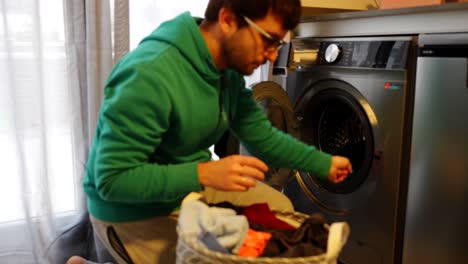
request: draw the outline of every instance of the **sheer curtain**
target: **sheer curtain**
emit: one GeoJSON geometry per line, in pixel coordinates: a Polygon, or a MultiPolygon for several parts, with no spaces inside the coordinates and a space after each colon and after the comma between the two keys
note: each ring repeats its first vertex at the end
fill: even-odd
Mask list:
{"type": "Polygon", "coordinates": [[[90,143],[93,135],[105,80],[115,60],[128,50],[128,20],[123,10],[128,9],[128,1],[116,0],[115,5],[121,11],[111,12],[115,1],[67,0],[0,0],[0,160],[2,166],[0,192],[0,263],[55,263],[45,254],[49,246],[63,230],[72,225],[86,212],[85,200],[81,184],[90,143]],[[121,31],[112,34],[113,17],[124,24],[115,27],[121,31]]]}
{"type": "MultiPolygon", "coordinates": [[[[52,254],[47,254],[50,247],[64,231],[81,223],[86,217],[86,205],[81,183],[102,97],[105,80],[114,63],[162,22],[186,10],[190,10],[194,16],[202,16],[208,0],[197,1],[189,0],[178,1],[146,0],[131,1],[130,28],[128,16],[129,0],[0,0],[0,162],[1,166],[0,183],[0,263],[58,263],[52,254]]],[[[53,253],[60,253],[65,256],[73,252],[61,247],[53,253]]]]}

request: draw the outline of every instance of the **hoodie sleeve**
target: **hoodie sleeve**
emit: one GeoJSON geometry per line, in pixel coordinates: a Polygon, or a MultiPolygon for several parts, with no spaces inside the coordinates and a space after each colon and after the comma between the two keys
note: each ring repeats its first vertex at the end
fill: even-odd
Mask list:
{"type": "Polygon", "coordinates": [[[271,166],[281,168],[290,168],[310,172],[317,175],[321,178],[327,178],[331,163],[331,155],[320,151],[313,146],[304,143],[296,139],[290,135],[275,128],[267,118],[264,112],[253,98],[252,91],[246,88],[241,88],[238,97],[237,111],[231,127],[234,132],[251,154],[258,157],[271,166]]]}
{"type": "Polygon", "coordinates": [[[149,73],[143,66],[121,67],[119,71],[111,73],[105,93],[105,103],[101,111],[98,131],[99,143],[96,149],[96,157],[94,167],[95,183],[98,194],[105,200],[128,203],[175,202],[182,199],[184,195],[192,191],[201,191],[197,173],[197,162],[164,165],[149,162],[149,158],[158,147],[169,126],[171,107],[171,101],[166,91],[160,87],[166,84],[158,83],[157,74],[153,72],[149,73]]]}

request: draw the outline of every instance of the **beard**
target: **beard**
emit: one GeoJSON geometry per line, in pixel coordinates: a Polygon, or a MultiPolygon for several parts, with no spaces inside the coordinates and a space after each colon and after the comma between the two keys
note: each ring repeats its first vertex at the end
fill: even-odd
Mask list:
{"type": "Polygon", "coordinates": [[[222,44],[222,55],[225,58],[227,67],[236,71],[244,75],[251,75],[255,69],[260,65],[253,62],[249,62],[249,58],[254,56],[249,53],[253,52],[251,50],[247,51],[243,50],[242,43],[239,38],[236,38],[236,33],[230,37],[224,40],[222,44]]]}

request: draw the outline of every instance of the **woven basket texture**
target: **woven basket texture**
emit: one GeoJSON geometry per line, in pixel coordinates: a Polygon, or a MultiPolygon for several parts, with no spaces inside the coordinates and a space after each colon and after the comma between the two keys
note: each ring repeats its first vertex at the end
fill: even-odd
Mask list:
{"type": "MultiPolygon", "coordinates": [[[[238,264],[242,263],[249,264],[310,264],[332,264],[337,263],[337,256],[327,260],[326,254],[323,254],[315,256],[291,258],[271,257],[259,257],[255,258],[247,257],[243,257],[212,251],[198,241],[196,238],[192,237],[184,236],[179,233],[176,251],[176,264],[238,264]]],[[[286,218],[291,222],[296,222],[300,225],[308,216],[297,212],[281,212],[275,211],[274,213],[283,219],[286,218]]]]}

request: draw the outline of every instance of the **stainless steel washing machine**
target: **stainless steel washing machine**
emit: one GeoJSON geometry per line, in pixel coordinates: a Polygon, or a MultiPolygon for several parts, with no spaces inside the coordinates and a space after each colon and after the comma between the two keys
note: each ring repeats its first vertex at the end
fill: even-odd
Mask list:
{"type": "Polygon", "coordinates": [[[347,264],[360,264],[397,263],[401,262],[401,242],[406,196],[410,144],[409,140],[413,95],[413,85],[414,65],[412,54],[415,47],[413,36],[394,36],[396,37],[318,38],[293,39],[289,59],[286,91],[295,112],[298,134],[301,140],[329,153],[345,156],[351,160],[354,170],[345,181],[337,185],[321,180],[314,175],[298,171],[282,190],[291,199],[297,211],[308,213],[322,212],[331,221],[347,221],[351,227],[351,235],[342,253],[340,261],[347,264]]]}

